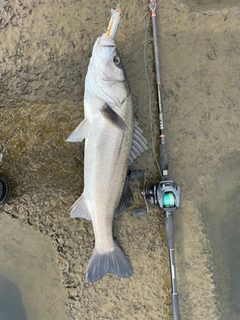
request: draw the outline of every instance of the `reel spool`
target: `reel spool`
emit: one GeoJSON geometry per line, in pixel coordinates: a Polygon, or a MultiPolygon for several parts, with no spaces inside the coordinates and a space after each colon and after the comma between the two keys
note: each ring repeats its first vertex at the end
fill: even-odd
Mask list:
{"type": "Polygon", "coordinates": [[[166,192],[163,196],[163,205],[165,208],[169,207],[173,208],[171,207],[175,207],[176,201],[174,200],[176,200],[173,193],[171,192],[166,192]]]}
{"type": "Polygon", "coordinates": [[[157,198],[158,204],[160,208],[166,211],[172,211],[179,208],[180,204],[180,188],[174,181],[168,180],[166,181],[161,181],[158,186],[157,189],[157,198]]]}

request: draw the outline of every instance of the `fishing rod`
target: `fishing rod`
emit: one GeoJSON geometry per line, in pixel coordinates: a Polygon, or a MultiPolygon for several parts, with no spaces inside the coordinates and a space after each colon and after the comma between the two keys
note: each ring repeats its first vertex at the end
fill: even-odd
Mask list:
{"type": "Polygon", "coordinates": [[[146,205],[146,209],[140,208],[134,208],[131,213],[135,216],[140,216],[148,212],[148,202],[157,206],[164,211],[164,222],[166,234],[168,251],[169,251],[170,273],[171,277],[172,297],[172,310],[173,320],[180,320],[179,296],[177,288],[175,260],[174,247],[174,232],[173,211],[179,208],[180,204],[180,188],[174,181],[169,179],[167,145],[166,145],[162,106],[161,87],[160,69],[159,56],[158,41],[157,37],[156,0],[150,0],[150,6],[152,21],[154,52],[156,76],[156,81],[158,101],[159,121],[160,141],[159,145],[160,157],[161,182],[155,184],[149,189],[146,183],[146,175],[141,172],[131,172],[130,177],[133,179],[138,178],[144,175],[144,184],[143,193],[146,205]]]}

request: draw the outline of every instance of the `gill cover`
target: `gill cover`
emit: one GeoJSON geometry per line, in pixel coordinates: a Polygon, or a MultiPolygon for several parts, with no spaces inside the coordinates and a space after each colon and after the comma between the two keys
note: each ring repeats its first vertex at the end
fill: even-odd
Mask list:
{"type": "Polygon", "coordinates": [[[130,94],[129,86],[128,86],[121,58],[113,39],[108,37],[104,34],[100,37],[98,37],[95,43],[91,57],[85,84],[88,91],[104,101],[107,104],[112,107],[121,107],[122,104],[130,94]]]}

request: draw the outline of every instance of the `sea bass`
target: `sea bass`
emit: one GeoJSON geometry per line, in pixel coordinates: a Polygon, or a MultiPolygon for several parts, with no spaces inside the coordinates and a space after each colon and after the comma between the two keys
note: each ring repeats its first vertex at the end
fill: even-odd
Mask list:
{"type": "MultiPolygon", "coordinates": [[[[89,282],[97,281],[107,273],[112,273],[120,277],[130,277],[133,271],[129,261],[114,239],[113,234],[113,217],[126,210],[133,202],[132,194],[128,186],[127,175],[128,167],[134,159],[147,149],[147,143],[137,122],[133,118],[133,110],[131,94],[124,70],[121,58],[115,43],[113,34],[104,33],[101,37],[98,37],[94,45],[85,81],[84,106],[84,119],[66,141],[75,142],[85,140],[84,167],[84,189],[82,195],[72,206],[70,216],[74,218],[81,217],[92,221],[95,238],[95,246],[86,273],[86,277],[89,282]]],[[[117,11],[112,9],[112,20],[114,21],[117,11]]]]}

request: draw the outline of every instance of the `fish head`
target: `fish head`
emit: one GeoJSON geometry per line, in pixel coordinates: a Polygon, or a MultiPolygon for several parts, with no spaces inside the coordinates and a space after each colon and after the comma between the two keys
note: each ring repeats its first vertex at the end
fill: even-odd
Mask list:
{"type": "Polygon", "coordinates": [[[110,106],[115,106],[120,107],[127,98],[129,96],[130,92],[125,72],[123,67],[122,60],[119,53],[114,41],[111,37],[107,37],[105,34],[100,37],[98,37],[95,43],[89,65],[88,74],[89,81],[86,81],[86,85],[88,86],[88,90],[93,94],[97,96],[110,106]]]}

